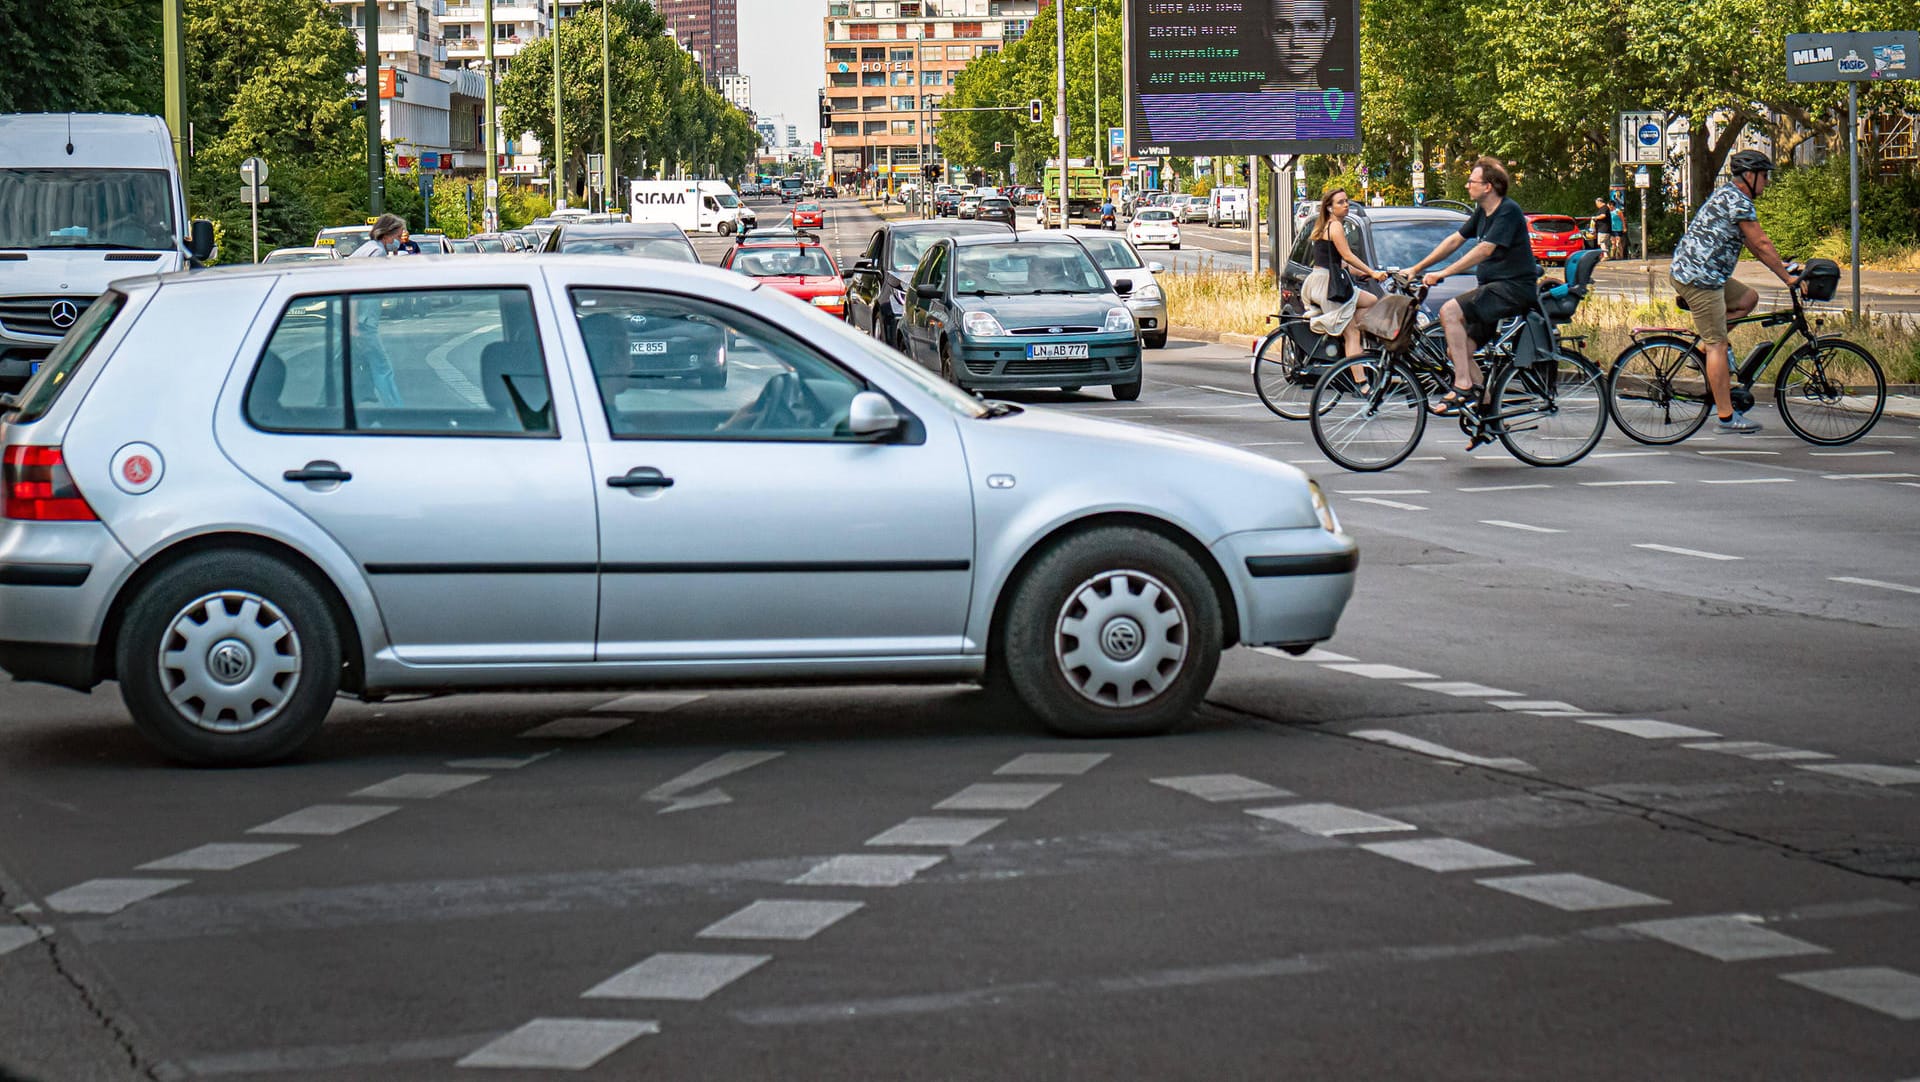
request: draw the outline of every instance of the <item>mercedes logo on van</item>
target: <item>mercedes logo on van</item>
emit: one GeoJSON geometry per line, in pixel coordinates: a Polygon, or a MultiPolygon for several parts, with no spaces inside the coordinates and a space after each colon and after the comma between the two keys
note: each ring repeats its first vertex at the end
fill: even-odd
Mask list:
{"type": "Polygon", "coordinates": [[[71,327],[77,320],[80,314],[80,309],[74,302],[62,299],[55,302],[50,306],[49,313],[50,321],[55,328],[65,330],[71,327]]]}

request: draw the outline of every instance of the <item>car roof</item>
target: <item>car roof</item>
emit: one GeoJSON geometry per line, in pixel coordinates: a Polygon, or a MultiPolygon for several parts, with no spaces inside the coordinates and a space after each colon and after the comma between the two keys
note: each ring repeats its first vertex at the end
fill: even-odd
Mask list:
{"type": "Polygon", "coordinates": [[[744,291],[759,287],[755,279],[727,270],[682,261],[600,255],[533,253],[524,259],[501,262],[482,253],[376,259],[335,260],[321,265],[240,264],[123,279],[127,284],[158,283],[170,288],[195,288],[197,283],[214,283],[299,273],[303,288],[333,288],[355,292],[394,289],[432,288],[451,276],[466,284],[473,268],[486,268],[489,277],[507,285],[538,284],[541,269],[567,271],[577,277],[580,270],[604,270],[617,282],[622,274],[631,276],[637,264],[655,263],[679,285],[694,283],[744,291]],[[327,275],[339,275],[337,286],[327,282],[327,275]]]}
{"type": "Polygon", "coordinates": [[[288,253],[299,254],[314,254],[325,253],[338,255],[338,248],[331,246],[291,246],[271,250],[268,255],[288,253]]]}
{"type": "Polygon", "coordinates": [[[1013,232],[1008,227],[1000,223],[934,221],[900,222],[887,223],[887,227],[896,232],[938,232],[944,235],[957,235],[990,233],[998,235],[1013,232]]]}
{"type": "Polygon", "coordinates": [[[983,246],[997,244],[1019,244],[1034,245],[1052,243],[1071,242],[1075,248],[1080,246],[1071,236],[1060,237],[1057,231],[1049,231],[1045,234],[1009,232],[1002,234],[981,234],[953,237],[956,246],[983,246]]]}
{"type": "Polygon", "coordinates": [[[675,223],[650,222],[630,223],[620,222],[569,222],[559,225],[564,237],[650,237],[685,238],[685,231],[675,223]]]}
{"type": "MultiPolygon", "coordinates": [[[[1408,205],[1376,207],[1364,207],[1354,204],[1349,212],[1363,222],[1440,221],[1457,223],[1466,221],[1469,216],[1452,208],[1408,205]]],[[[1309,220],[1316,219],[1319,213],[1316,206],[1309,214],[1309,220]]]]}

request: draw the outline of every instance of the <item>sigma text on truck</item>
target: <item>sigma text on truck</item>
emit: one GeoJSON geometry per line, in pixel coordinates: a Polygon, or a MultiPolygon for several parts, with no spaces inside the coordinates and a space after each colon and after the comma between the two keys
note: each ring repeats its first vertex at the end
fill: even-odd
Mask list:
{"type": "Polygon", "coordinates": [[[709,232],[725,235],[739,233],[754,228],[755,212],[746,207],[726,182],[712,180],[650,181],[640,180],[631,183],[630,216],[633,222],[658,222],[678,224],[686,233],[709,232]]]}
{"type": "Polygon", "coordinates": [[[188,220],[170,134],[160,117],[95,114],[0,114],[0,393],[17,391],[85,310],[116,279],[178,270],[213,255],[212,223],[188,220]]]}

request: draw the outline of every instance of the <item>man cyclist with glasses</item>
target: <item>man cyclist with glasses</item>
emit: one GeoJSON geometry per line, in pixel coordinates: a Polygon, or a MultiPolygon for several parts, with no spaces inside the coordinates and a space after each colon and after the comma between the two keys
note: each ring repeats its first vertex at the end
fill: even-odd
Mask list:
{"type": "Polygon", "coordinates": [[[1706,376],[1719,420],[1715,431],[1737,435],[1761,431],[1761,425],[1732,408],[1729,321],[1751,313],[1759,299],[1756,291],[1732,277],[1743,245],[1792,290],[1797,282],[1758,221],[1754,201],[1768,186],[1774,165],[1766,155],[1756,150],[1741,150],[1729,159],[1731,182],[1715,191],[1700,207],[1673,253],[1669,279],[1677,295],[1686,302],[1703,347],[1706,376]]]}

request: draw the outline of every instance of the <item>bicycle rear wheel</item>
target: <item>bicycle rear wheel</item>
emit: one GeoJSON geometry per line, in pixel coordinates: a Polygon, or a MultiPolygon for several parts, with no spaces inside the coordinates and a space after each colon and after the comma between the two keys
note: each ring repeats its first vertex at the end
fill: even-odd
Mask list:
{"type": "Polygon", "coordinates": [[[1315,442],[1328,457],[1343,468],[1360,473],[1392,468],[1413,452],[1425,430],[1426,398],[1412,370],[1400,360],[1386,361],[1377,355],[1369,355],[1349,364],[1336,364],[1325,372],[1313,392],[1310,421],[1315,442]]]}
{"type": "Polygon", "coordinates": [[[1703,426],[1713,409],[1701,352],[1689,342],[1673,338],[1648,338],[1627,347],[1614,362],[1608,387],[1607,405],[1615,424],[1630,438],[1642,444],[1667,445],[1686,439],[1703,426]]]}
{"type": "Polygon", "coordinates": [[[1783,420],[1796,435],[1810,443],[1830,446],[1848,444],[1868,433],[1882,414],[1886,400],[1886,379],[1876,359],[1864,348],[1843,339],[1820,338],[1803,346],[1788,359],[1776,377],[1775,398],[1783,420]]]}
{"type": "Polygon", "coordinates": [[[1264,405],[1276,415],[1289,420],[1303,420],[1308,418],[1315,379],[1300,350],[1290,335],[1281,330],[1269,335],[1259,346],[1252,360],[1252,373],[1255,389],[1264,405]]]}
{"type": "Polygon", "coordinates": [[[1508,366],[1497,379],[1491,398],[1501,443],[1518,459],[1536,467],[1568,466],[1589,454],[1602,438],[1607,418],[1606,380],[1596,364],[1578,354],[1564,351],[1557,359],[1528,366],[1508,366]]]}

